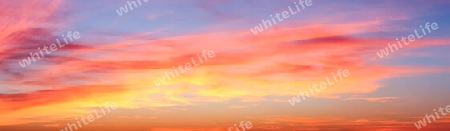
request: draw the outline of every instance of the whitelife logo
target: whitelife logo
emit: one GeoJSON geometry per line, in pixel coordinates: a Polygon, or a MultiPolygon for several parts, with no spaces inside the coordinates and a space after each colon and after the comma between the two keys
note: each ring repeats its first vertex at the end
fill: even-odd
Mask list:
{"type": "MultiPolygon", "coordinates": [[[[31,64],[32,60],[31,62],[30,58],[31,57],[34,63],[35,62],[37,57],[37,59],[43,58],[44,56],[44,54],[40,47],[38,48],[39,52],[38,53],[34,53],[30,52],[30,57],[26,57],[28,58],[27,59],[23,59],[21,63],[21,61],[18,62],[19,64],[22,68],[26,67],[26,66],[31,64]],[[40,52],[40,56],[39,54],[40,52]],[[36,58],[34,57],[36,56],[36,58]]],[[[69,37],[70,42],[73,42],[73,40],[74,39],[78,39],[81,37],[79,32],[77,31],[73,32],[73,35],[71,30],[67,34],[68,39],[69,37]],[[72,36],[73,38],[72,40],[72,36]]],[[[58,49],[56,44],[51,44],[50,47],[44,46],[43,49],[46,53],[48,55],[57,50],[58,49]],[[48,50],[49,48],[50,50],[50,51],[48,50]]],[[[56,39],[56,42],[59,46],[59,48],[65,47],[64,46],[69,44],[69,43],[64,35],[62,35],[62,36],[64,40],[65,44],[61,44],[59,40],[60,39],[56,39]]]]}

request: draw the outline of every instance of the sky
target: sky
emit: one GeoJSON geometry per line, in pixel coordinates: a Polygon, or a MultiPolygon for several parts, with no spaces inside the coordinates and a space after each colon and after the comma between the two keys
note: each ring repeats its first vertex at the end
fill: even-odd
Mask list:
{"type": "MultiPolygon", "coordinates": [[[[339,0],[313,0],[311,5],[256,34],[250,30],[279,13],[289,10],[288,6],[294,7],[298,0],[149,0],[120,15],[115,11],[128,5],[126,0],[1,0],[0,6],[0,131],[68,131],[67,126],[102,109],[107,110],[105,104],[117,103],[117,108],[106,112],[102,116],[76,130],[85,131],[236,131],[234,124],[250,121],[253,126],[245,131],[405,131],[418,130],[414,124],[423,119],[426,114],[434,114],[433,110],[450,105],[449,95],[450,91],[450,17],[450,1],[444,0],[423,1],[419,0],[339,0]],[[420,32],[427,22],[437,24],[439,28],[408,44],[381,58],[376,54],[390,45],[397,43],[396,38],[406,37],[416,30],[420,32]],[[332,77],[339,70],[348,70],[350,74],[334,84],[293,105],[287,101],[299,95],[299,91],[306,91],[313,85],[332,77]],[[168,80],[158,86],[155,82],[165,76],[165,72],[174,72],[173,68],[194,61],[198,61],[197,54],[201,57],[203,51],[214,52],[214,57],[209,57],[197,66],[168,80]],[[47,46],[57,43],[56,38],[62,42],[65,37],[69,42],[52,52],[24,67],[18,63],[47,46]],[[80,38],[69,41],[68,32],[79,32],[80,38]]],[[[421,131],[447,131],[450,127],[450,114],[421,127],[421,131]]],[[[134,3],[138,0],[127,0],[134,3]]]]}

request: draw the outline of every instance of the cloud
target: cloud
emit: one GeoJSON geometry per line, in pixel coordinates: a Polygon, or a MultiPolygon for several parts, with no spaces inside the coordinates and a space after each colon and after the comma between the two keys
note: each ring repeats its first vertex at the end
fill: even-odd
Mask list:
{"type": "MultiPolygon", "coordinates": [[[[446,72],[450,70],[428,66],[416,66],[412,65],[396,66],[379,64],[375,52],[385,48],[387,43],[395,42],[391,36],[381,35],[367,37],[360,35],[409,29],[404,26],[389,26],[386,22],[390,20],[399,20],[412,19],[411,15],[400,12],[388,16],[384,16],[373,11],[368,11],[380,17],[376,19],[349,19],[354,16],[328,17],[326,22],[319,22],[323,19],[295,20],[254,35],[248,29],[230,28],[225,30],[205,29],[207,31],[178,35],[158,36],[154,34],[166,31],[167,26],[155,32],[131,33],[98,31],[102,29],[90,31],[96,38],[84,40],[67,46],[26,69],[20,69],[17,64],[18,60],[22,59],[37,48],[54,42],[55,32],[62,30],[61,26],[50,26],[62,5],[63,1],[51,1],[50,7],[39,1],[20,2],[2,1],[0,16],[5,18],[1,23],[0,42],[1,77],[0,109],[4,115],[0,116],[0,125],[13,125],[70,120],[90,112],[107,101],[115,101],[121,109],[160,109],[166,107],[196,106],[204,104],[229,102],[235,100],[252,104],[245,105],[227,104],[224,108],[245,110],[258,105],[251,105],[260,102],[284,102],[288,105],[284,98],[295,96],[299,90],[307,90],[309,85],[320,83],[338,69],[348,69],[351,75],[331,87],[316,93],[314,97],[329,99],[336,99],[338,94],[363,94],[373,92],[383,86],[378,82],[384,79],[433,72],[446,72]],[[217,55],[160,87],[154,85],[153,80],[164,75],[166,71],[173,71],[172,67],[188,62],[203,50],[213,50],[217,55]],[[115,39],[109,41],[97,36],[114,36],[115,39]],[[24,10],[12,10],[20,8],[24,10]]],[[[308,129],[315,130],[336,129],[347,130],[354,129],[355,125],[363,127],[362,130],[404,129],[408,122],[386,119],[325,117],[321,118],[283,116],[260,119],[266,123],[256,129],[265,130],[281,130],[308,129]],[[286,129],[288,125],[296,128],[286,129]],[[272,123],[286,123],[278,125],[272,123]]],[[[410,50],[437,45],[448,45],[449,38],[427,37],[403,48],[406,55],[410,50]]],[[[238,13],[229,14],[212,8],[230,1],[209,1],[198,6],[221,19],[238,19],[238,13]]],[[[363,100],[373,102],[387,102],[399,98],[393,95],[392,97],[363,98],[350,98],[346,100],[363,100]]],[[[167,128],[161,127],[150,130],[222,130],[225,128],[167,128]]],[[[146,16],[151,19],[159,18],[158,14],[146,16]]],[[[181,112],[187,112],[193,108],[183,108],[181,112]]],[[[181,111],[165,110],[164,113],[181,111]]],[[[358,16],[368,12],[360,11],[358,16]]],[[[58,124],[46,124],[52,127],[58,124]]]]}
{"type": "Polygon", "coordinates": [[[346,100],[364,100],[374,102],[385,102],[397,99],[397,97],[381,97],[377,98],[349,98],[346,100]]]}
{"type": "MultiPolygon", "coordinates": [[[[382,37],[376,38],[352,37],[348,35],[368,32],[372,30],[363,30],[376,25],[373,21],[342,24],[313,24],[285,29],[281,28],[274,32],[266,32],[260,36],[254,36],[246,31],[233,30],[225,32],[212,32],[183,35],[149,40],[144,38],[131,40],[125,40],[105,45],[91,46],[75,46],[66,50],[83,56],[71,55],[48,58],[59,63],[52,65],[47,65],[44,70],[9,78],[14,84],[31,87],[36,86],[53,91],[46,98],[34,99],[33,95],[2,95],[4,104],[15,106],[6,106],[8,110],[24,110],[37,107],[44,107],[59,104],[70,103],[71,99],[95,98],[99,99],[105,97],[105,100],[117,100],[126,105],[121,108],[141,108],[190,105],[201,102],[224,102],[236,99],[246,102],[277,101],[274,99],[269,99],[265,96],[289,97],[297,94],[299,90],[306,90],[308,85],[325,81],[325,77],[338,69],[348,69],[351,75],[327,89],[313,96],[327,98],[338,94],[353,93],[369,93],[381,88],[377,81],[400,73],[409,74],[442,70],[429,67],[399,67],[380,65],[365,65],[374,50],[385,46],[379,43],[386,43],[391,40],[382,37]],[[170,81],[163,86],[157,88],[152,81],[159,77],[163,76],[165,71],[172,71],[171,67],[188,62],[203,50],[212,50],[217,52],[215,57],[170,81]],[[134,99],[144,96],[157,96],[157,99],[142,98],[138,101],[128,100],[124,101],[119,99],[127,96],[134,99]],[[227,52],[231,49],[237,49],[250,46],[251,50],[227,52]],[[45,87],[47,85],[58,85],[56,89],[45,87]],[[108,85],[115,85],[112,91],[108,85]],[[152,105],[142,104],[154,101],[152,105]],[[328,33],[318,33],[326,29],[328,33]],[[144,44],[134,44],[138,41],[144,44]],[[69,86],[75,84],[80,86],[69,86]],[[297,44],[287,44],[293,42],[297,44]]],[[[446,40],[424,39],[422,46],[439,44],[446,40]]],[[[394,98],[366,98],[370,101],[386,101],[394,98]]],[[[131,34],[122,38],[130,38],[136,34],[131,34]]],[[[408,48],[416,48],[421,46],[412,46],[408,48]]]]}

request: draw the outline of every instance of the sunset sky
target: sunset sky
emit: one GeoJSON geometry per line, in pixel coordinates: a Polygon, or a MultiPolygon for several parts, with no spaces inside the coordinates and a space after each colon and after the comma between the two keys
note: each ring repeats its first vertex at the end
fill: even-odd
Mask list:
{"type": "MultiPolygon", "coordinates": [[[[59,131],[83,116],[93,114],[93,110],[100,110],[108,102],[115,102],[119,107],[76,131],[229,131],[236,131],[233,125],[245,121],[252,121],[253,127],[245,131],[413,131],[418,129],[413,125],[427,114],[434,114],[433,109],[450,105],[450,0],[312,0],[312,5],[255,35],[249,30],[277,13],[288,11],[288,6],[294,6],[300,0],[150,0],[120,16],[116,10],[127,5],[127,0],[0,0],[0,131],[59,131]],[[395,44],[397,39],[412,34],[427,22],[438,24],[440,28],[380,59],[376,53],[387,47],[388,43],[395,44]],[[351,75],[292,106],[287,100],[298,95],[300,90],[307,91],[310,85],[324,81],[339,69],[347,69],[351,75]],[[78,31],[81,37],[25,67],[21,67],[18,63],[44,47],[56,43],[55,38],[60,40],[70,31],[78,31]],[[153,82],[175,67],[190,62],[205,50],[215,51],[215,56],[159,86],[153,82]]],[[[422,127],[420,131],[450,131],[450,114],[422,127]]]]}

